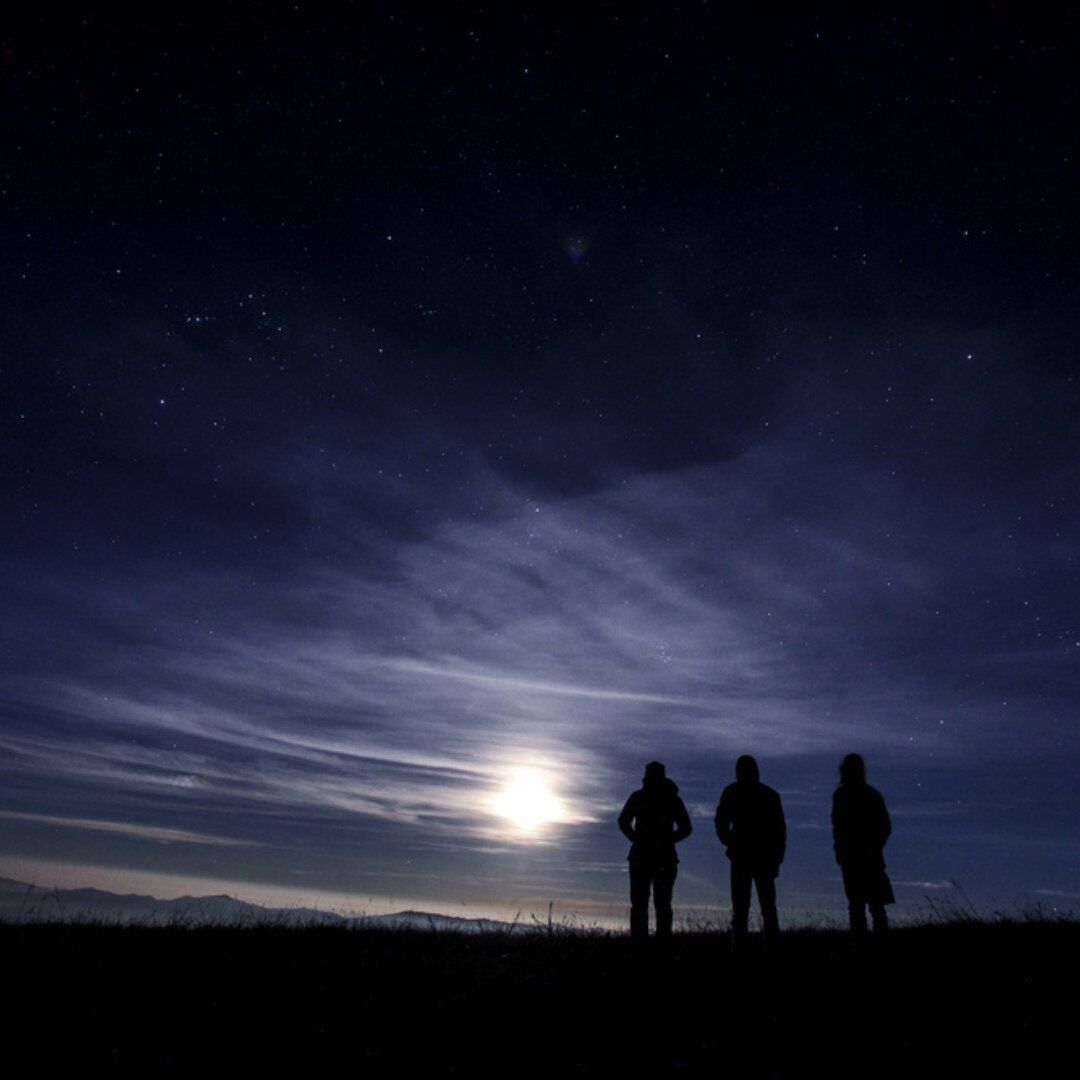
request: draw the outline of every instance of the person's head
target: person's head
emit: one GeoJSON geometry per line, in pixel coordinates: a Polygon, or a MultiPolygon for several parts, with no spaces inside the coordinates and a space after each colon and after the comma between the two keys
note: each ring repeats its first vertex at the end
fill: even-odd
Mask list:
{"type": "Polygon", "coordinates": [[[845,756],[839,767],[840,779],[841,783],[847,785],[857,785],[866,783],[865,763],[862,756],[856,753],[852,753],[845,756]]]}
{"type": "Polygon", "coordinates": [[[757,783],[760,779],[760,773],[758,765],[754,757],[747,755],[742,755],[737,760],[735,768],[735,772],[736,780],[743,783],[757,783]]]}
{"type": "Polygon", "coordinates": [[[647,763],[644,770],[643,783],[647,786],[655,786],[663,783],[666,778],[666,769],[664,765],[658,761],[652,761],[647,763]]]}

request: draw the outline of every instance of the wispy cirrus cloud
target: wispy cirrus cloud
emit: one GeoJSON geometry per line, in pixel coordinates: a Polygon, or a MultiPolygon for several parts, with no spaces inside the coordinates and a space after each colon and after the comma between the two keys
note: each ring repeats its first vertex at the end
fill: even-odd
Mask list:
{"type": "Polygon", "coordinates": [[[0,817],[10,821],[28,822],[38,824],[93,832],[114,833],[164,844],[177,843],[227,847],[244,845],[251,842],[230,837],[206,834],[179,829],[134,824],[127,822],[87,819],[7,811],[0,811],[0,817]]]}
{"type": "MultiPolygon", "coordinates": [[[[481,853],[509,850],[490,800],[517,767],[539,768],[564,800],[566,859],[594,865],[609,845],[593,824],[610,819],[646,758],[662,755],[676,772],[713,777],[693,805],[707,807],[736,753],[753,751],[775,762],[816,762],[853,744],[886,757],[918,751],[953,761],[976,722],[991,747],[995,723],[976,696],[956,693],[944,654],[962,663],[967,653],[932,621],[948,560],[922,558],[918,538],[894,521],[890,497],[871,485],[853,511],[843,473],[812,487],[796,446],[782,445],[708,467],[630,477],[581,495],[541,501],[488,474],[483,515],[428,524],[418,535],[378,539],[362,521],[353,536],[347,486],[306,485],[313,520],[333,529],[332,557],[302,560],[285,577],[253,587],[229,573],[198,572],[163,584],[120,574],[101,587],[72,586],[65,605],[93,613],[96,635],[91,643],[66,619],[54,629],[65,660],[60,674],[9,683],[7,721],[0,733],[21,814],[80,817],[71,792],[98,810],[120,806],[143,829],[182,828],[280,847],[295,836],[316,850],[346,829],[366,851],[397,851],[431,877],[456,848],[481,853]],[[47,794],[62,780],[68,795],[47,794]]],[[[809,817],[792,821],[811,836],[818,825],[810,775],[799,774],[809,817]]]]}

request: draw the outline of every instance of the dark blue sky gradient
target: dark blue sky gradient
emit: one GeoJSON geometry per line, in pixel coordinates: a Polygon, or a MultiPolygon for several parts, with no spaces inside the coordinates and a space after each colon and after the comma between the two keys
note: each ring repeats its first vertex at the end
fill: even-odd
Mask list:
{"type": "Polygon", "coordinates": [[[889,863],[905,913],[960,884],[977,903],[1073,905],[1080,896],[1077,700],[1080,689],[1076,200],[1078,131],[1074,17],[1027,13],[852,19],[723,13],[689,3],[646,18],[615,4],[585,12],[398,9],[338,18],[303,5],[269,14],[227,4],[210,15],[23,15],[3,31],[10,110],[2,161],[3,605],[0,663],[0,875],[60,884],[169,881],[192,892],[250,889],[372,907],[406,898],[448,911],[560,910],[602,920],[623,915],[626,847],[613,819],[648,758],[665,760],[693,815],[675,900],[698,910],[724,904],[726,868],[710,817],[738,753],[753,752],[784,799],[792,834],[780,894],[789,911],[833,910],[841,892],[828,837],[828,804],[840,755],[860,750],[895,816],[889,863]],[[491,814],[490,798],[519,766],[541,769],[565,803],[566,821],[530,840],[491,814]]]}

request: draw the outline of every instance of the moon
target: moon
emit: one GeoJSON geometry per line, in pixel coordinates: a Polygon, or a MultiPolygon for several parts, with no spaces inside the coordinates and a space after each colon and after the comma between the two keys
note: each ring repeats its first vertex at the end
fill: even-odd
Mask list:
{"type": "Polygon", "coordinates": [[[560,820],[563,815],[560,801],[547,785],[541,775],[533,770],[522,770],[509,779],[492,800],[493,809],[497,815],[512,823],[524,832],[534,833],[547,824],[560,820]]]}

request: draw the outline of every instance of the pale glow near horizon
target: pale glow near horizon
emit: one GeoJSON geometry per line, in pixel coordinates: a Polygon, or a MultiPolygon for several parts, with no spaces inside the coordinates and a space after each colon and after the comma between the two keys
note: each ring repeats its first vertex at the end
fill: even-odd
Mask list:
{"type": "MultiPolygon", "coordinates": [[[[33,885],[39,890],[93,888],[120,894],[131,893],[146,894],[162,900],[185,897],[226,894],[238,900],[269,907],[289,908],[304,907],[352,916],[389,914],[408,909],[429,909],[436,901],[425,897],[373,895],[358,892],[350,893],[322,889],[194,876],[36,859],[7,858],[0,862],[0,876],[33,885]]],[[[485,909],[482,917],[503,918],[504,912],[492,913],[485,909]]],[[[467,917],[481,917],[481,913],[471,910],[476,905],[468,905],[467,917]]],[[[440,905],[443,911],[448,907],[445,902],[440,905]]]]}
{"type": "MultiPolygon", "coordinates": [[[[407,910],[419,910],[471,919],[484,918],[530,925],[532,917],[547,919],[548,901],[540,897],[519,897],[508,903],[465,902],[429,896],[391,896],[339,892],[282,885],[180,875],[79,863],[14,857],[0,860],[0,876],[35,886],[36,890],[94,888],[119,894],[131,893],[146,894],[162,900],[225,894],[242,901],[272,908],[309,908],[350,916],[391,914],[407,910]]],[[[570,903],[555,904],[556,919],[567,918],[610,928],[619,928],[625,922],[624,903],[578,898],[570,903]]]]}

